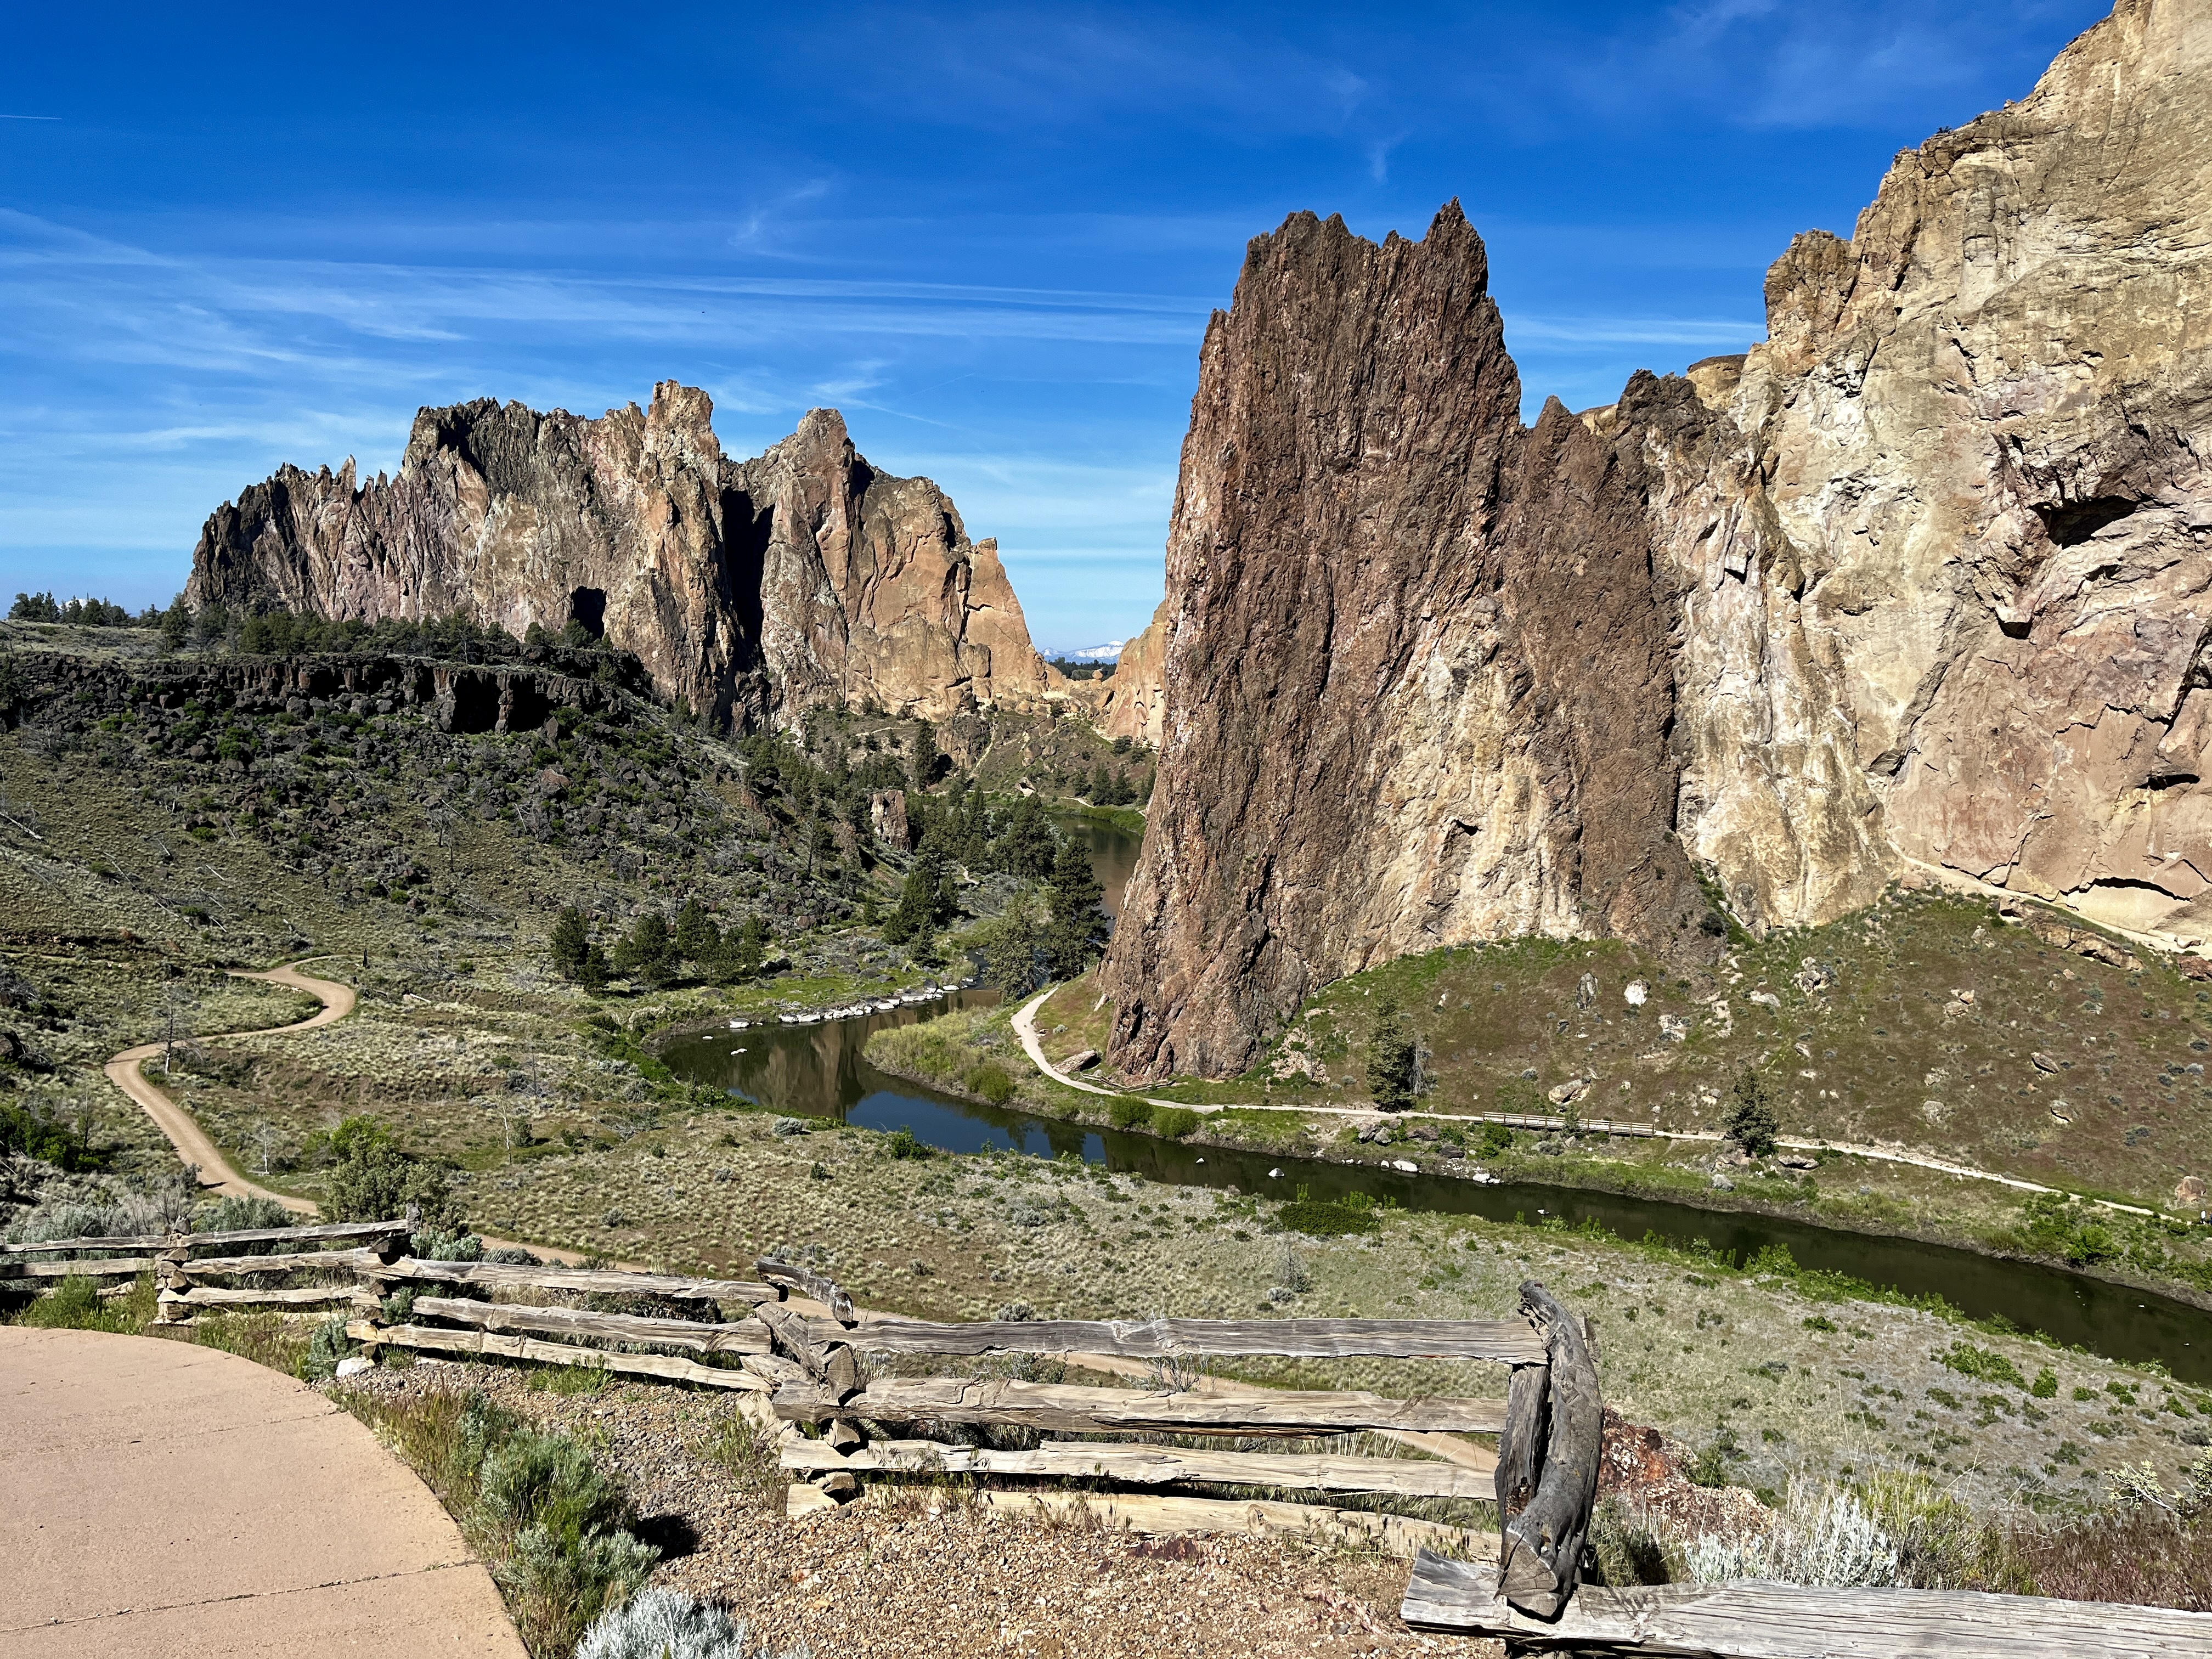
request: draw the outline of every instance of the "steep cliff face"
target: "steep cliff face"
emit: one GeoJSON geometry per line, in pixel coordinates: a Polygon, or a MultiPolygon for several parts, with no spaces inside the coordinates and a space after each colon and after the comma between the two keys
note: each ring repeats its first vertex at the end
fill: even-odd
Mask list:
{"type": "Polygon", "coordinates": [[[1209,329],[1169,545],[1164,756],[1151,832],[1104,973],[1120,1011],[1114,1056],[1137,1072],[1236,1070],[1313,985],[1395,954],[1503,934],[1616,932],[1677,949],[1699,948],[1694,859],[1753,927],[1831,919],[1915,865],[2069,902],[2099,917],[2201,940],[2212,927],[2203,751],[2212,735],[2212,487],[2202,459],[2212,441],[2212,14],[2175,0],[2127,0],[2059,58],[2030,98],[1899,156],[1852,240],[1801,236],[1768,277],[1769,341],[1664,381],[1639,374],[1613,407],[1573,417],[1553,404],[1526,430],[1476,237],[1449,208],[1420,243],[1370,244],[1304,215],[1252,245],[1231,310],[1209,329]]]}
{"type": "Polygon", "coordinates": [[[1454,205],[1419,242],[1369,243],[1305,214],[1251,246],[1231,311],[1209,327],[1169,542],[1164,757],[1143,854],[1105,971],[1120,1010],[1115,1049],[1125,1066],[1218,1073],[1243,1065],[1256,1036],[1319,982],[1381,959],[1467,938],[1600,928],[1673,937],[1704,910],[1686,859],[1665,837],[1672,818],[1670,597],[1652,578],[1644,529],[1645,465],[1636,443],[1598,435],[1554,404],[1532,433],[1520,425],[1520,382],[1505,349],[1480,243],[1454,205]]]}
{"type": "Polygon", "coordinates": [[[1156,750],[1162,744],[1165,702],[1165,647],[1170,611],[1164,599],[1148,625],[1122,647],[1111,678],[1101,682],[1096,702],[1095,725],[1108,738],[1127,738],[1156,750]]]}
{"type": "Polygon", "coordinates": [[[794,434],[757,459],[736,463],[721,455],[705,392],[666,382],[642,413],[634,404],[592,420],[485,400],[418,414],[398,476],[357,485],[351,466],[310,474],[289,466],[211,515],[196,548],[188,596],[193,603],[275,604],[313,614],[370,620],[460,613],[520,635],[534,623],[558,630],[574,619],[640,656],[661,691],[726,721],[783,724],[822,703],[874,698],[891,708],[943,718],[973,702],[1024,702],[1057,689],[1058,678],[1030,646],[1020,610],[992,542],[970,543],[952,503],[929,481],[880,475],[857,455],[836,411],[811,411],[794,434]]]}

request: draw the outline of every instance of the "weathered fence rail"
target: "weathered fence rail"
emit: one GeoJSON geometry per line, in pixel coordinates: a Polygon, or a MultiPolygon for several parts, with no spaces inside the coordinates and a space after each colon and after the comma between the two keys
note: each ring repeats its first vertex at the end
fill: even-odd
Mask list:
{"type": "Polygon", "coordinates": [[[1729,1656],[1735,1659],[2191,1659],[2212,1653],[2212,1613],[1981,1593],[1887,1589],[1804,1588],[1754,1582],[1621,1589],[1581,1587],[1555,1615],[1539,1615],[1513,1605],[1494,1566],[1443,1559],[1423,1550],[1417,1559],[1401,1615],[1415,1628],[1504,1638],[1510,1652],[1561,1648],[1593,1654],[1729,1656]]]}
{"type": "Polygon", "coordinates": [[[794,1510],[830,1505],[869,1481],[978,1478],[988,1506],[1079,1513],[1142,1531],[1316,1532],[1417,1555],[1401,1613],[1412,1627],[1501,1638],[1510,1650],[1733,1659],[2198,1659],[2212,1651],[2212,1614],[1959,1592],[1814,1589],[1752,1583],[1616,1589],[1578,1583],[1601,1454],[1602,1413],[1589,1329],[1538,1284],[1524,1284],[1516,1320],[1226,1320],[931,1322],[860,1315],[840,1285],[814,1270],[763,1258],[753,1280],[501,1263],[422,1261],[404,1254],[420,1216],[386,1222],[0,1245],[0,1279],[158,1275],[161,1320],[185,1322],[210,1309],[351,1307],[348,1334],[368,1346],[580,1367],[725,1389],[775,1441],[794,1510]],[[1238,1355],[1474,1359],[1510,1366],[1505,1398],[1388,1397],[1361,1392],[1130,1389],[963,1376],[866,1376],[862,1356],[1054,1354],[1102,1363],[1238,1355]],[[1467,1559],[1484,1541],[1464,1529],[1404,1515],[1330,1506],[1333,1492],[1388,1500],[1494,1500],[1500,1523],[1495,1565],[1467,1559]],[[875,1434],[877,1427],[1009,1428],[1060,1437],[1010,1449],[875,1434]],[[623,1297],[695,1304],[696,1320],[495,1297],[623,1297]],[[1255,1449],[1249,1443],[1364,1435],[1425,1456],[1255,1449]],[[328,1275],[313,1285],[208,1284],[279,1273],[328,1275]],[[220,1255],[197,1253],[248,1244],[346,1246],[220,1255]],[[1203,1494],[1208,1490],[1313,1494],[1310,1502],[1203,1494]],[[404,1320],[386,1320],[386,1297],[410,1290],[404,1320]],[[829,1312],[826,1318],[785,1304],[794,1291],[829,1312]],[[1495,1454],[1451,1436],[1497,1435],[1495,1454]],[[120,1249],[155,1254],[36,1261],[120,1249]]]}

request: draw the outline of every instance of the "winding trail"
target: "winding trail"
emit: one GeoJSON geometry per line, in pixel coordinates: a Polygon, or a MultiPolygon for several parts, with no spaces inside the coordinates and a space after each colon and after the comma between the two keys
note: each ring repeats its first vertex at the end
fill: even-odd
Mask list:
{"type": "MultiPolygon", "coordinates": [[[[234,1168],[193,1117],[142,1073],[143,1063],[162,1054],[166,1044],[159,1041],[128,1048],[108,1060],[104,1068],[107,1079],[145,1111],[172,1144],[184,1163],[201,1171],[203,1186],[224,1195],[269,1199],[297,1213],[313,1213],[317,1206],[310,1200],[272,1191],[248,1181],[234,1168]]],[[[267,970],[230,969],[232,976],[267,981],[314,995],[324,1006],[308,1018],[280,1027],[200,1035],[215,1037],[298,1032],[331,1024],[352,1014],[357,1005],[357,992],[341,982],[307,975],[295,963],[267,970]]]]}
{"type": "MultiPolygon", "coordinates": [[[[1911,1166],[1959,1178],[1989,1182],[2028,1194],[2073,1196],[2063,1189],[1893,1146],[1778,1136],[1777,1146],[1795,1152],[1832,1152],[1873,1161],[1911,1166]]],[[[1180,1107],[1205,1115],[1228,1109],[1225,1105],[1175,1102],[1130,1094],[1081,1081],[1054,1066],[1042,1052],[1034,1021],[1038,1009],[1060,986],[1051,986],[1016,1012],[1011,1023],[1028,1057],[1041,1073],[1058,1084],[1088,1093],[1117,1098],[1142,1098],[1155,1105],[1180,1107]]],[[[1385,1113],[1375,1108],[1254,1102],[1236,1103],[1235,1110],[1285,1112],[1307,1116],[1325,1115],[1385,1121],[1422,1120],[1459,1122],[1509,1122],[1506,1115],[1427,1112],[1385,1113]]],[[[1671,1131],[1638,1127],[1638,1135],[1671,1140],[1717,1144],[1727,1138],[1717,1131],[1671,1131]]],[[[2160,1216],[2160,1209],[2093,1197],[2085,1201],[2114,1212],[2145,1217],[2160,1216]]]]}
{"type": "MultiPolygon", "coordinates": [[[[314,1214],[318,1207],[312,1200],[269,1189],[247,1179],[234,1168],[191,1115],[143,1073],[143,1062],[161,1055],[165,1044],[156,1041],[125,1049],[109,1060],[103,1069],[109,1080],[147,1113],[186,1165],[198,1169],[202,1188],[224,1195],[269,1199],[296,1214],[314,1214]]],[[[318,998],[324,1006],[307,1018],[283,1026],[196,1035],[204,1037],[282,1035],[329,1025],[352,1015],[359,1003],[356,988],[337,981],[309,975],[295,962],[267,970],[229,969],[232,976],[259,980],[301,991],[318,998]]],[[[526,1248],[544,1259],[575,1266],[584,1259],[579,1253],[542,1244],[526,1244],[481,1234],[486,1249],[526,1248]]]]}

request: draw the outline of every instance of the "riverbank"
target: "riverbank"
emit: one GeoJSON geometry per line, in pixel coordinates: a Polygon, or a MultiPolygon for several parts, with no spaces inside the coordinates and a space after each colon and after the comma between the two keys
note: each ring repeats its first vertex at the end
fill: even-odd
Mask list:
{"type": "MultiPolygon", "coordinates": [[[[969,1098],[983,1099],[964,1083],[984,1067],[1015,1068],[1014,1086],[989,1103],[1122,1133],[1166,1133],[1173,1141],[1474,1185],[1477,1170],[1491,1181],[1688,1206],[1717,1215],[1756,1216],[1874,1239],[1905,1239],[2079,1273],[2212,1310],[2212,1234],[2155,1216],[2100,1212],[2086,1204],[1964,1180],[1942,1170],[1818,1147],[1796,1155],[1811,1168],[1789,1169],[1772,1160],[1742,1161],[1717,1139],[1668,1140],[1512,1132],[1461,1118],[1415,1113],[1389,1118],[1351,1105],[1179,1108],[1175,1094],[1076,1088],[1027,1064],[1014,1024],[1020,1010],[1006,1009],[874,1036],[866,1057],[878,1069],[969,1098]]],[[[1079,983],[1054,993],[1038,1015],[1042,1038],[1066,1053],[1103,1041],[1091,1028],[1104,1014],[1079,983]]]]}

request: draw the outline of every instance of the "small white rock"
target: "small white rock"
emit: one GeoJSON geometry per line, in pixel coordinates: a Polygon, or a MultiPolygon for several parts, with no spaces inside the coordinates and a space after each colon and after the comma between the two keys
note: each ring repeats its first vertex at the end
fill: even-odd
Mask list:
{"type": "Polygon", "coordinates": [[[365,1373],[374,1369],[374,1362],[365,1357],[355,1356],[341,1359],[337,1365],[335,1374],[337,1378],[343,1379],[365,1373]]]}
{"type": "Polygon", "coordinates": [[[1643,1006],[1648,1000],[1649,991],[1648,984],[1639,979],[1627,983],[1623,994],[1629,1006],[1643,1006]]]}

